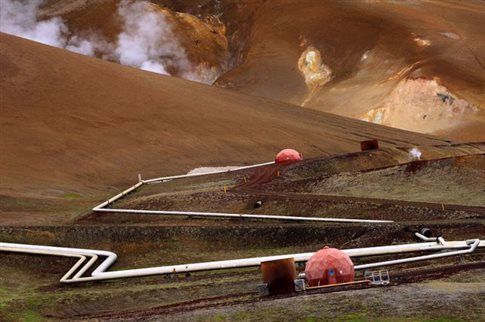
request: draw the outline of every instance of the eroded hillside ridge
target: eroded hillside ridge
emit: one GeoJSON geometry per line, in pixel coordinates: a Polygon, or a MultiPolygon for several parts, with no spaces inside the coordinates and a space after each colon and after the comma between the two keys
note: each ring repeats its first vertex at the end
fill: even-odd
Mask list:
{"type": "Polygon", "coordinates": [[[430,80],[422,78],[415,79],[407,78],[400,81],[392,92],[382,102],[379,106],[370,110],[366,113],[360,119],[374,123],[416,131],[424,133],[434,133],[440,130],[445,130],[459,125],[459,121],[460,117],[476,114],[479,110],[477,107],[467,101],[456,96],[445,87],[439,84],[436,79],[430,80]]]}
{"type": "Polygon", "coordinates": [[[418,132],[436,134],[463,141],[485,141],[485,112],[485,40],[485,3],[474,1],[461,2],[447,1],[432,2],[418,1],[328,1],[324,2],[283,0],[276,2],[265,2],[258,7],[248,39],[244,44],[247,54],[242,62],[216,80],[217,85],[310,108],[418,132]]]}

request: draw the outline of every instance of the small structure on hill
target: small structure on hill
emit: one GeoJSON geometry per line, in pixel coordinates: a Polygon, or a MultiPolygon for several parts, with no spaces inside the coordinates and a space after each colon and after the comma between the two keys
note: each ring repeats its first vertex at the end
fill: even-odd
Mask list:
{"type": "Polygon", "coordinates": [[[335,248],[324,247],[324,248],[314,254],[308,261],[305,268],[305,277],[309,286],[317,286],[333,284],[337,284],[351,282],[354,280],[354,266],[352,261],[348,255],[340,250],[335,248]]]}
{"type": "Polygon", "coordinates": [[[374,139],[370,140],[360,141],[361,151],[375,150],[379,148],[379,143],[377,139],[374,139]]]}
{"type": "Polygon", "coordinates": [[[302,154],[297,151],[293,149],[284,149],[277,154],[275,158],[275,163],[283,163],[300,161],[304,158],[302,158],[302,154]]]}

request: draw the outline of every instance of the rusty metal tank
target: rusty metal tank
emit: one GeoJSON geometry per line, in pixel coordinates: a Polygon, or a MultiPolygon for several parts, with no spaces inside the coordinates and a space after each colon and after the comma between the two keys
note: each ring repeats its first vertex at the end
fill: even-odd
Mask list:
{"type": "Polygon", "coordinates": [[[340,250],[335,248],[324,247],[324,248],[314,254],[308,261],[305,267],[305,279],[310,287],[317,286],[350,282],[354,281],[354,266],[352,261],[349,256],[340,250]]]}
{"type": "Polygon", "coordinates": [[[289,294],[295,292],[295,288],[294,281],[296,278],[296,271],[295,262],[293,258],[286,258],[277,260],[262,262],[260,267],[263,275],[263,282],[268,284],[269,294],[273,295],[280,294],[289,294]]]}
{"type": "Polygon", "coordinates": [[[377,139],[373,139],[371,140],[361,141],[360,143],[361,147],[361,151],[375,150],[379,148],[379,143],[377,139]]]}

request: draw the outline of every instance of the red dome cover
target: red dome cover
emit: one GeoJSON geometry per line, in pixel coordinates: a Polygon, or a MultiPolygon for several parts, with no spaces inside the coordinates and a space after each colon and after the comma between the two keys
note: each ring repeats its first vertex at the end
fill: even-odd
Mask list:
{"type": "Polygon", "coordinates": [[[349,256],[340,250],[333,248],[324,247],[323,249],[315,253],[308,261],[305,268],[305,278],[310,286],[315,286],[340,283],[350,282],[354,280],[354,266],[349,256]]]}
{"type": "Polygon", "coordinates": [[[291,162],[299,161],[302,160],[302,154],[297,151],[293,149],[284,149],[277,154],[275,160],[276,163],[291,162]]]}

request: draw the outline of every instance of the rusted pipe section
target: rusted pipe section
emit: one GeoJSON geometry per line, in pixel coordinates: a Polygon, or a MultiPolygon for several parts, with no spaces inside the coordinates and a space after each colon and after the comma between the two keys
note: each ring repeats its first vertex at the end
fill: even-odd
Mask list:
{"type": "Polygon", "coordinates": [[[286,294],[295,293],[295,286],[294,281],[297,275],[296,272],[295,262],[294,258],[284,258],[279,260],[266,261],[262,262],[260,266],[262,273],[263,277],[263,281],[267,286],[269,295],[286,294]]]}

